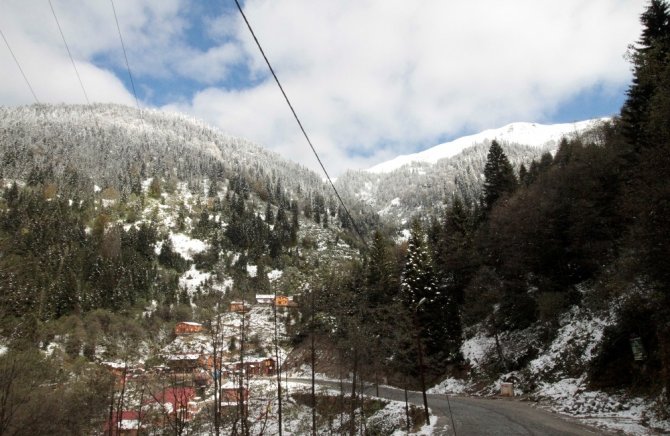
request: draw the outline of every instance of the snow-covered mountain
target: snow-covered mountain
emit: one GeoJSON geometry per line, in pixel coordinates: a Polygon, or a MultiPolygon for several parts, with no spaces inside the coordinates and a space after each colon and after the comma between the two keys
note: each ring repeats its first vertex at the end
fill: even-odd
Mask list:
{"type": "Polygon", "coordinates": [[[375,165],[366,171],[373,173],[388,173],[413,162],[422,162],[434,164],[443,159],[452,157],[460,153],[467,148],[493,140],[510,144],[519,144],[537,147],[555,146],[562,137],[580,133],[592,127],[599,122],[607,120],[604,118],[570,123],[546,125],[537,123],[521,122],[512,123],[499,128],[486,130],[476,134],[461,137],[435,146],[417,153],[399,156],[391,160],[375,165]]]}
{"type": "Polygon", "coordinates": [[[491,141],[495,139],[502,145],[511,163],[518,169],[521,163],[529,164],[532,160],[539,159],[543,153],[555,151],[562,137],[584,136],[589,130],[608,119],[593,119],[574,123],[547,125],[535,123],[514,123],[495,129],[491,129],[444,143],[415,154],[400,156],[363,171],[349,171],[339,177],[336,183],[338,190],[349,198],[355,198],[368,204],[388,222],[403,225],[414,215],[424,216],[440,208],[454,193],[458,193],[467,203],[477,202],[483,181],[483,170],[491,141]]]}

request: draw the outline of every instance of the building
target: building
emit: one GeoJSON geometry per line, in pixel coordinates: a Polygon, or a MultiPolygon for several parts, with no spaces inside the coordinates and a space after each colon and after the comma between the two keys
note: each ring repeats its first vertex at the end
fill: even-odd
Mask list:
{"type": "Polygon", "coordinates": [[[231,312],[240,313],[247,313],[250,308],[250,304],[245,301],[232,301],[230,304],[230,310],[231,312]]]}
{"type": "Polygon", "coordinates": [[[243,365],[240,361],[232,364],[232,373],[239,373],[243,369],[243,373],[248,376],[270,376],[276,374],[276,366],[274,358],[262,358],[260,359],[251,359],[245,360],[243,365]]]}
{"type": "Polygon", "coordinates": [[[298,306],[296,302],[294,300],[292,296],[278,295],[275,299],[274,303],[276,307],[281,308],[296,307],[298,306]]]}
{"type": "Polygon", "coordinates": [[[164,415],[182,422],[188,422],[193,419],[193,416],[198,413],[199,407],[195,402],[196,394],[195,389],[191,387],[171,387],[157,393],[153,393],[150,399],[145,402],[145,406],[152,409],[160,415],[164,415]]]}
{"type": "Polygon", "coordinates": [[[274,300],[274,295],[272,294],[256,294],[256,303],[260,305],[272,305],[274,300]]]}
{"type": "Polygon", "coordinates": [[[202,324],[194,322],[178,322],[174,328],[174,334],[178,336],[202,332],[204,328],[202,324]]]}
{"type": "Polygon", "coordinates": [[[211,369],[213,366],[213,356],[202,353],[177,353],[166,356],[166,362],[169,370],[173,372],[188,373],[195,372],[200,369],[211,369]]]}

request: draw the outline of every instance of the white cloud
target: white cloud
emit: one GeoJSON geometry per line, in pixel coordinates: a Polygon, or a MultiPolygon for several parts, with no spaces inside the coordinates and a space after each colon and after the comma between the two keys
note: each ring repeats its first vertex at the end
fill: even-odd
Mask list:
{"type": "MultiPolygon", "coordinates": [[[[367,165],[391,155],[413,151],[413,147],[465,129],[485,128],[520,120],[544,120],[562,103],[594,86],[618,90],[629,81],[629,68],[623,57],[627,46],[638,38],[640,3],[605,0],[583,1],[487,1],[449,2],[440,1],[406,2],[391,0],[346,1],[248,0],[244,9],[305,126],[331,172],[336,174],[347,167],[367,165]]],[[[238,20],[236,37],[241,43],[254,72],[268,77],[259,86],[242,90],[207,89],[196,94],[190,103],[177,106],[232,133],[247,136],[315,169],[316,164],[290,115],[248,32],[238,20]]]]}
{"type": "MultiPolygon", "coordinates": [[[[619,91],[630,79],[629,67],[623,56],[627,46],[639,37],[642,3],[623,0],[519,0],[425,1],[373,0],[246,0],[243,6],[270,60],[329,171],[335,176],[345,168],[368,166],[395,155],[416,151],[417,143],[429,147],[445,136],[469,129],[488,128],[519,120],[547,121],[556,108],[578,94],[594,87],[619,91]]],[[[244,136],[312,168],[318,167],[241,19],[235,15],[201,17],[202,23],[189,22],[190,2],[183,0],[115,0],[134,75],[143,78],[183,78],[207,86],[190,96],[178,95],[164,108],[187,112],[211,123],[230,133],[244,136]],[[196,24],[214,45],[198,48],[184,36],[196,24]],[[249,72],[252,85],[226,82],[231,72],[249,72]]],[[[83,98],[48,7],[40,0],[6,0],[0,4],[0,26],[10,40],[40,99],[47,101],[81,102],[83,98]]],[[[133,103],[132,95],[99,59],[104,58],[122,71],[125,67],[109,3],[68,0],[52,0],[90,96],[97,100],[133,103]]],[[[5,48],[0,46],[0,104],[31,103],[31,97],[5,48]]]]}

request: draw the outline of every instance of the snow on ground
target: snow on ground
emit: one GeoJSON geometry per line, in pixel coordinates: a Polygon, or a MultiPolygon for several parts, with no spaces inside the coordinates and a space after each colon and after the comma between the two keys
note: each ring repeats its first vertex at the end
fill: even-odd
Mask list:
{"type": "Polygon", "coordinates": [[[467,391],[471,384],[469,381],[458,379],[451,378],[447,378],[438,384],[427,390],[427,393],[432,394],[461,394],[467,391]]]}
{"type": "Polygon", "coordinates": [[[534,397],[547,401],[544,406],[552,411],[569,415],[579,419],[587,424],[610,430],[623,432],[627,434],[644,435],[670,433],[670,422],[654,419],[652,412],[654,402],[640,398],[631,398],[624,395],[609,394],[601,391],[586,391],[585,376],[578,378],[566,378],[553,383],[545,382],[541,383],[534,397]]]}
{"type": "Polygon", "coordinates": [[[387,215],[391,212],[394,207],[396,208],[400,206],[401,202],[400,198],[397,197],[390,201],[390,202],[387,206],[379,211],[378,210],[378,214],[383,216],[387,215]]]}
{"type": "Polygon", "coordinates": [[[555,369],[561,365],[565,359],[579,359],[579,366],[586,366],[593,358],[595,349],[601,341],[605,327],[612,323],[612,317],[603,318],[594,316],[575,306],[560,318],[559,329],[555,338],[547,350],[537,358],[530,362],[529,369],[534,376],[540,376],[555,369]]]}
{"type": "Polygon", "coordinates": [[[443,143],[418,153],[399,156],[393,159],[376,165],[365,171],[371,173],[387,173],[414,162],[422,162],[433,164],[442,159],[454,156],[471,146],[496,139],[500,142],[516,143],[538,147],[550,144],[557,144],[562,136],[569,136],[592,127],[606,118],[572,123],[545,125],[534,123],[526,123],[522,122],[514,123],[495,129],[490,129],[479,133],[458,138],[449,142],[443,143]]]}
{"type": "Polygon", "coordinates": [[[198,239],[194,239],[182,233],[174,233],[169,235],[173,244],[174,250],[181,255],[184,259],[189,260],[193,259],[192,255],[205,251],[208,247],[204,241],[198,239]]]}
{"type": "Polygon", "coordinates": [[[273,282],[281,278],[283,274],[283,271],[275,269],[267,273],[268,278],[270,282],[273,282]]]}
{"type": "Polygon", "coordinates": [[[257,276],[257,266],[255,265],[247,265],[246,267],[249,277],[254,278],[257,276]]]}
{"type": "Polygon", "coordinates": [[[191,268],[182,275],[179,279],[179,286],[187,289],[189,295],[192,296],[195,291],[206,281],[213,275],[210,273],[198,271],[195,267],[195,265],[191,265],[191,268]]]}
{"type": "Polygon", "coordinates": [[[461,348],[461,351],[466,361],[470,362],[471,366],[474,368],[479,368],[484,359],[493,348],[495,344],[494,338],[487,336],[481,332],[477,332],[477,334],[471,338],[464,341],[461,348]]]}

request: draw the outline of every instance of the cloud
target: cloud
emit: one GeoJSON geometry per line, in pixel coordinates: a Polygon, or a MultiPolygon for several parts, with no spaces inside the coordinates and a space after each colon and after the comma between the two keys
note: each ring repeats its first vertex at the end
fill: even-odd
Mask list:
{"type": "MultiPolygon", "coordinates": [[[[629,68],[623,57],[627,45],[638,39],[640,6],[634,2],[604,0],[551,2],[525,0],[501,2],[497,1],[449,2],[440,1],[406,2],[392,0],[344,1],[248,0],[244,9],[304,124],[330,170],[337,174],[346,168],[371,164],[391,155],[415,151],[417,144],[430,145],[432,141],[467,130],[487,128],[518,120],[547,121],[560,105],[594,87],[619,93],[629,80],[629,68]]],[[[300,134],[247,31],[238,19],[236,37],[246,55],[247,68],[266,79],[256,86],[245,89],[206,89],[196,94],[189,103],[170,106],[202,118],[232,133],[247,136],[315,169],[316,164],[300,134]]]]}
{"type": "MultiPolygon", "coordinates": [[[[359,168],[436,144],[447,137],[514,121],[551,121],[553,115],[573,99],[590,91],[621,93],[630,79],[629,65],[622,57],[628,45],[638,39],[643,4],[622,0],[561,1],[513,0],[502,2],[494,0],[406,2],[394,0],[246,0],[244,9],[294,106],[328,170],[335,176],[347,168],[359,168]]],[[[146,102],[160,101],[165,109],[186,112],[211,123],[229,133],[244,136],[312,168],[319,168],[239,15],[227,7],[204,16],[187,0],[114,0],[132,68],[146,102]]],[[[49,9],[41,0],[6,0],[0,4],[0,26],[7,36],[41,100],[81,102],[83,98],[49,9]]],[[[90,96],[97,101],[135,102],[125,83],[125,64],[109,3],[52,0],[90,96]]],[[[7,51],[0,46],[0,104],[30,103],[32,98],[7,51]]]]}

